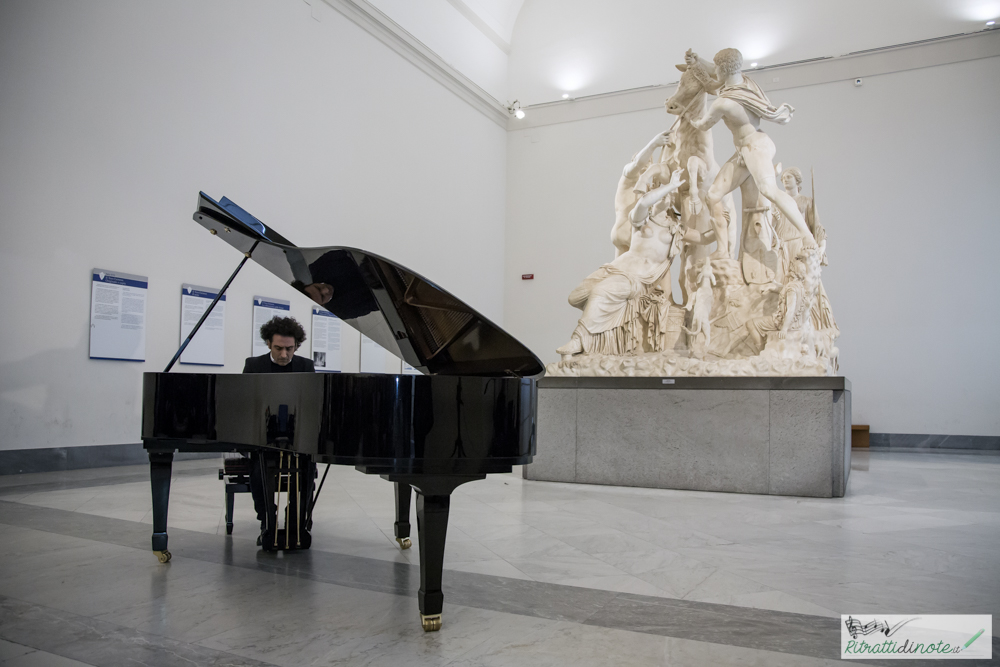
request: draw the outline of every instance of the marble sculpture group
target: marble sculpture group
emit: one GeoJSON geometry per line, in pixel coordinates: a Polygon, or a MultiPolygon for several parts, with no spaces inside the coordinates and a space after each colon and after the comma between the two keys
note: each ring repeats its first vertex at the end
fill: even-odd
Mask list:
{"type": "Polygon", "coordinates": [[[548,365],[547,374],[557,376],[823,376],[838,371],[837,326],[820,275],[826,263],[827,238],[813,198],[802,194],[802,171],[775,164],[776,147],[761,127],[761,119],[786,125],[795,111],[789,104],[773,105],[759,86],[742,72],[743,57],[737,49],[723,49],[711,63],[688,50],[677,91],[665,104],[668,113],[677,117],[672,128],[655,136],[624,168],[615,197],[615,222],[610,235],[616,258],[587,277],[569,296],[569,303],[583,312],[570,340],[557,350],[562,360],[548,365]],[[711,128],[721,121],[730,130],[737,151],[721,168],[714,158],[711,128]],[[682,305],[675,302],[672,291],[672,268],[677,258],[682,305]],[[742,215],[736,210],[732,192],[740,187],[742,215]]]}

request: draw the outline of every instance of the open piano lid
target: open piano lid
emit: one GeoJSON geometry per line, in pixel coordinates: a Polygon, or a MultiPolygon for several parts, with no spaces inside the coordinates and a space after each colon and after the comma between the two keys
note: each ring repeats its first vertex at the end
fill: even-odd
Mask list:
{"type": "Polygon", "coordinates": [[[244,254],[258,241],[252,259],[354,328],[422,372],[432,375],[501,376],[531,377],[541,375],[545,370],[539,359],[520,342],[460,300],[414,272],[387,259],[360,249],[340,247],[299,248],[226,198],[217,202],[201,192],[194,220],[244,254]]]}

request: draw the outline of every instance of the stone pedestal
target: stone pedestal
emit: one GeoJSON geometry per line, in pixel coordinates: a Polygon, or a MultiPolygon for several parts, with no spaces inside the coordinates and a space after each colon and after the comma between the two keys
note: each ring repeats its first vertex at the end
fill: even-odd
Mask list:
{"type": "Polygon", "coordinates": [[[641,487],[816,497],[843,497],[850,469],[851,439],[851,384],[842,377],[626,378],[543,378],[539,383],[537,456],[524,470],[525,479],[641,487]]]}

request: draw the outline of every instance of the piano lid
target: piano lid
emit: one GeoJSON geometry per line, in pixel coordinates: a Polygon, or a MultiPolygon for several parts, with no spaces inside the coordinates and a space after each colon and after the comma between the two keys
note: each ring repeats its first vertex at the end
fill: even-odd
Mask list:
{"type": "Polygon", "coordinates": [[[193,219],[244,254],[258,241],[252,259],[354,328],[422,372],[432,375],[499,376],[512,375],[528,377],[541,375],[544,371],[542,363],[528,348],[462,301],[416,273],[387,259],[360,249],[334,246],[329,247],[299,248],[225,197],[218,203],[202,192],[193,219]]]}

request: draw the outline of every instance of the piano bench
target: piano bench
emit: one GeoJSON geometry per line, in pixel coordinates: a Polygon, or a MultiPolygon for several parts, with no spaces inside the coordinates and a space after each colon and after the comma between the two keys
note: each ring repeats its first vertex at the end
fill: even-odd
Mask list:
{"type": "Polygon", "coordinates": [[[237,457],[227,457],[223,459],[224,468],[220,470],[220,475],[224,474],[228,476],[247,475],[251,474],[251,459],[243,456],[237,457]]]}
{"type": "Polygon", "coordinates": [[[223,469],[219,469],[219,479],[225,481],[225,504],[226,534],[231,535],[234,527],[233,518],[235,499],[235,493],[250,493],[249,469],[246,474],[233,474],[228,471],[228,465],[223,469]]]}

